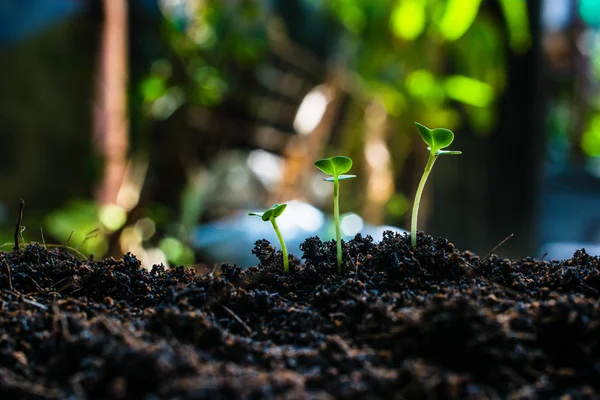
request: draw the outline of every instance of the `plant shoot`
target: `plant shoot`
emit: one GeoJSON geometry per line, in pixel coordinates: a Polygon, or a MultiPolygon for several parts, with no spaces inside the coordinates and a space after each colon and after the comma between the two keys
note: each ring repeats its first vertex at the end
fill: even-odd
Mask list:
{"type": "Polygon", "coordinates": [[[321,159],[315,162],[316,167],[323,172],[331,176],[323,179],[326,181],[334,183],[334,217],[336,233],[337,257],[337,267],[338,273],[342,273],[342,257],[341,234],[339,212],[339,181],[356,177],[356,175],[343,175],[351,169],[352,165],[352,161],[350,158],[343,156],[335,156],[330,158],[321,159]]]}
{"type": "Polygon", "coordinates": [[[270,221],[276,233],[279,240],[283,255],[283,268],[285,273],[289,273],[289,260],[287,248],[282,236],[276,220],[283,212],[287,206],[287,204],[275,204],[270,208],[261,214],[252,212],[248,214],[251,216],[256,216],[261,217],[263,221],[270,221]]]}
{"type": "Polygon", "coordinates": [[[457,155],[463,152],[459,151],[441,150],[452,144],[454,137],[453,131],[443,128],[430,129],[421,124],[415,122],[422,139],[428,146],[430,153],[424,172],[418,186],[413,207],[411,225],[411,246],[416,249],[417,241],[417,223],[420,200],[422,195],[425,184],[433,166],[438,156],[443,155],[457,155]]]}

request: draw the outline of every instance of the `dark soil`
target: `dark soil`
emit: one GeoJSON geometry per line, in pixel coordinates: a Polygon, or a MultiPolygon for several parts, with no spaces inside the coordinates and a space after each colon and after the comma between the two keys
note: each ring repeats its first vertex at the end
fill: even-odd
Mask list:
{"type": "Polygon", "coordinates": [[[261,263],[244,271],[226,264],[212,274],[197,275],[189,269],[156,266],[149,272],[129,253],[121,260],[78,260],[63,249],[47,250],[37,243],[11,253],[0,253],[0,399],[91,399],[95,398],[146,399],[292,398],[418,399],[579,398],[600,398],[600,260],[580,250],[566,261],[511,260],[494,257],[483,261],[470,252],[461,252],[446,240],[420,236],[418,249],[413,251],[406,236],[387,233],[380,243],[358,236],[344,246],[347,258],[343,277],[335,274],[335,244],[310,237],[302,246],[304,262],[292,259],[291,273],[283,275],[281,257],[266,241],[258,241],[254,251],[261,263]]]}

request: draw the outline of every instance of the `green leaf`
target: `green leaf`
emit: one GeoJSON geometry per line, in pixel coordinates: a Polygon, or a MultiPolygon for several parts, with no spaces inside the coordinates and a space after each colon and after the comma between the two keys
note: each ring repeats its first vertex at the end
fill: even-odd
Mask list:
{"type": "MultiPolygon", "coordinates": [[[[338,180],[342,180],[351,179],[356,177],[356,175],[339,175],[338,178],[338,180]]],[[[323,179],[326,181],[329,182],[334,182],[334,178],[332,177],[328,177],[323,179]]]]}
{"type": "Polygon", "coordinates": [[[432,131],[432,135],[434,142],[434,147],[436,151],[444,148],[449,146],[454,140],[454,136],[453,132],[447,129],[443,128],[437,128],[432,131]]]}
{"type": "Polygon", "coordinates": [[[336,156],[329,158],[321,159],[315,162],[315,166],[323,172],[330,175],[334,176],[338,176],[347,172],[351,169],[352,165],[352,161],[349,157],[341,156],[336,156]]]}
{"type": "Polygon", "coordinates": [[[443,128],[436,128],[432,130],[419,123],[415,122],[415,123],[424,142],[428,145],[431,152],[438,154],[439,150],[449,146],[453,142],[454,138],[453,132],[447,129],[443,128]]]}
{"type": "Polygon", "coordinates": [[[251,216],[256,216],[261,217],[263,221],[268,221],[272,218],[276,218],[280,216],[286,208],[287,204],[283,203],[285,204],[275,204],[270,208],[263,213],[262,214],[251,212],[248,214],[251,216]]]}
{"type": "Polygon", "coordinates": [[[271,207],[271,208],[273,211],[273,216],[276,218],[280,216],[286,208],[287,206],[287,204],[283,203],[285,204],[276,204],[271,207]]]}
{"type": "Polygon", "coordinates": [[[462,151],[457,151],[443,150],[439,150],[435,153],[438,155],[458,155],[462,154],[462,151]]]}
{"type": "Polygon", "coordinates": [[[415,123],[423,140],[431,149],[433,146],[433,140],[431,130],[423,125],[416,122],[415,123]]]}

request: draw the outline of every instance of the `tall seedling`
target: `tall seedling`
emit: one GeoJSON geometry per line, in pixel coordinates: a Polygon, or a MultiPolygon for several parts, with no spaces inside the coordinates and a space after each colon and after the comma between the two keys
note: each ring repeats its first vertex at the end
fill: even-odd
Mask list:
{"type": "Polygon", "coordinates": [[[334,215],[336,234],[337,260],[337,269],[338,273],[342,273],[342,257],[341,234],[339,211],[339,181],[356,177],[356,175],[343,175],[351,169],[352,165],[352,161],[350,158],[343,156],[335,156],[330,158],[321,159],[315,162],[316,167],[323,172],[331,176],[323,179],[326,181],[334,183],[334,215]]]}
{"type": "Polygon", "coordinates": [[[423,175],[418,186],[413,206],[411,226],[411,244],[414,249],[417,244],[417,223],[420,200],[422,195],[425,184],[433,166],[439,155],[457,155],[463,152],[459,151],[441,150],[447,147],[453,142],[454,138],[453,132],[447,129],[443,128],[430,129],[421,124],[415,122],[422,139],[428,146],[430,153],[423,175]]]}

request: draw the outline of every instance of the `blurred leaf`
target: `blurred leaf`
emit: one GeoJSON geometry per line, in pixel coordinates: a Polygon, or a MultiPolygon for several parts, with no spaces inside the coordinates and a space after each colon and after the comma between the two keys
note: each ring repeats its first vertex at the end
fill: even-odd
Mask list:
{"type": "Polygon", "coordinates": [[[409,209],[410,203],[406,196],[400,193],[396,193],[389,199],[385,207],[386,208],[386,212],[396,219],[400,217],[406,213],[409,209]]]}
{"type": "Polygon", "coordinates": [[[398,0],[391,15],[390,23],[392,32],[398,37],[405,40],[413,40],[419,36],[423,31],[425,26],[425,8],[426,4],[425,0],[398,0]]]}
{"type": "Polygon", "coordinates": [[[164,253],[170,265],[182,265],[189,264],[193,263],[194,259],[194,254],[190,247],[186,245],[180,240],[174,237],[165,237],[160,241],[159,246],[160,250],[164,253]]]}
{"type": "Polygon", "coordinates": [[[481,1],[482,0],[449,0],[446,6],[445,12],[439,25],[440,33],[448,40],[453,41],[458,39],[463,36],[472,25],[477,16],[481,1]]]}
{"type": "Polygon", "coordinates": [[[113,204],[106,204],[108,205],[101,206],[98,211],[98,218],[101,223],[110,231],[115,231],[119,229],[126,223],[127,217],[127,213],[123,208],[113,204]]]}
{"type": "Polygon", "coordinates": [[[582,136],[580,145],[585,154],[592,157],[596,157],[600,156],[600,115],[596,115],[592,117],[588,126],[582,136]]]}
{"type": "Polygon", "coordinates": [[[166,88],[164,79],[159,77],[149,77],[141,83],[140,89],[144,102],[151,102],[155,101],[165,93],[166,88]]]}
{"type": "Polygon", "coordinates": [[[413,96],[420,97],[427,97],[435,87],[435,78],[433,74],[428,70],[424,69],[419,69],[421,70],[414,71],[407,75],[405,82],[407,89],[413,96]]]}
{"type": "Polygon", "coordinates": [[[513,51],[518,53],[522,53],[529,49],[531,42],[531,37],[528,19],[527,4],[524,0],[500,0],[500,4],[502,8],[509,33],[510,39],[510,45],[513,51]]]}
{"type": "Polygon", "coordinates": [[[355,34],[360,34],[364,29],[366,22],[365,15],[355,0],[338,0],[334,6],[336,9],[342,23],[347,30],[355,34]]]}
{"type": "Polygon", "coordinates": [[[461,102],[478,107],[485,107],[489,106],[495,97],[493,88],[489,85],[483,82],[464,76],[455,75],[446,78],[445,87],[449,97],[461,102]]]}

